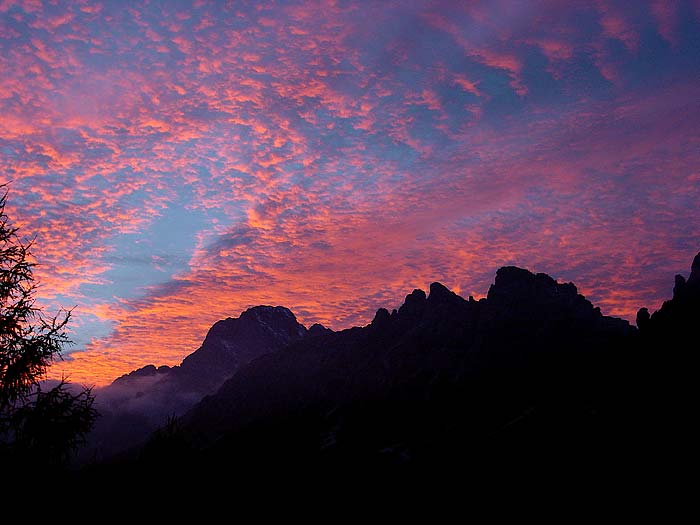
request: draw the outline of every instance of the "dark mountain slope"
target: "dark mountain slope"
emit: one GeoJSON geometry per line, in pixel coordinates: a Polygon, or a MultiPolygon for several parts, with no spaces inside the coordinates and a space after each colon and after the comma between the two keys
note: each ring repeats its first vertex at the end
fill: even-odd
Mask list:
{"type": "Polygon", "coordinates": [[[180,415],[208,394],[213,392],[242,366],[263,355],[279,351],[294,342],[308,336],[306,328],[298,323],[293,313],[284,307],[258,306],[245,311],[237,318],[230,318],[216,322],[209,331],[200,348],[185,358],[180,366],[170,367],[149,365],[118,378],[113,384],[96,392],[101,416],[90,438],[90,444],[83,452],[83,458],[108,456],[132,446],[144,439],[157,428],[166,423],[168,417],[180,415]]]}
{"type": "Polygon", "coordinates": [[[639,429],[638,435],[648,435],[649,449],[655,452],[659,461],[665,466],[683,470],[691,468],[690,451],[696,449],[698,436],[695,427],[695,417],[698,412],[698,355],[700,348],[700,252],[694,259],[688,279],[680,275],[676,275],[672,299],[664,302],[661,308],[650,316],[646,308],[641,308],[637,316],[637,323],[640,329],[640,343],[638,347],[638,365],[634,375],[637,379],[634,386],[640,394],[640,409],[637,415],[639,429]]]}
{"type": "Polygon", "coordinates": [[[260,356],[277,351],[307,335],[307,329],[297,321],[293,313],[285,307],[258,306],[247,310],[236,319],[228,318],[213,325],[200,348],[185,358],[176,373],[182,380],[192,384],[196,384],[207,390],[217,383],[229,377],[242,366],[260,356]]]}
{"type": "Polygon", "coordinates": [[[602,316],[571,284],[560,284],[547,276],[512,267],[500,269],[486,299],[466,301],[438,283],[432,283],[428,297],[421,289],[410,293],[398,311],[379,310],[370,325],[298,341],[283,352],[265,355],[251,362],[188,413],[183,420],[186,435],[197,451],[198,462],[205,458],[252,464],[314,464],[375,465],[387,463],[434,464],[472,457],[471,447],[481,443],[513,442],[515,435],[521,444],[540,437],[549,442],[554,434],[574,444],[586,439],[581,431],[598,435],[596,409],[608,386],[590,378],[604,379],[596,368],[619,357],[636,330],[625,321],[602,316]]]}
{"type": "MultiPolygon", "coordinates": [[[[695,444],[692,422],[695,411],[697,323],[700,318],[700,253],[688,279],[677,276],[674,297],[652,315],[642,308],[638,316],[639,331],[622,320],[604,316],[569,284],[560,284],[548,276],[513,267],[500,268],[486,298],[465,300],[438,283],[431,284],[429,295],[415,289],[397,311],[378,310],[371,324],[335,333],[318,327],[279,350],[254,358],[174,424],[154,434],[135,462],[121,465],[127,477],[136,467],[161,477],[166,472],[175,476],[236,472],[239,480],[268,479],[270,474],[285,471],[292,479],[329,474],[315,479],[359,479],[346,473],[360,474],[365,483],[374,479],[371,472],[408,473],[452,475],[446,478],[479,486],[486,477],[499,483],[516,471],[530,484],[534,475],[579,481],[594,476],[596,484],[642,483],[669,478],[673,469],[686,465],[695,444]]],[[[157,368],[142,373],[158,377],[157,368]]]]}

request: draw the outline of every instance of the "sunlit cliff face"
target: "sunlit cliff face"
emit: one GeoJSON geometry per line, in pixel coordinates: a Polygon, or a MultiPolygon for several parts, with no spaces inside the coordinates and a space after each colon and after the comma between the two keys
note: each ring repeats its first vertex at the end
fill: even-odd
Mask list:
{"type": "Polygon", "coordinates": [[[26,237],[36,236],[35,253],[42,305],[74,307],[73,353],[51,373],[98,385],[146,363],[173,364],[197,347],[211,323],[258,303],[289,306],[305,324],[320,322],[337,329],[368,322],[378,306],[395,307],[409,291],[438,279],[463,295],[483,296],[499,265],[515,264],[571,281],[606,313],[632,319],[639,306],[654,308],[669,294],[669,277],[682,271],[699,246],[700,160],[700,1],[600,2],[503,1],[459,2],[143,2],[3,2],[0,9],[0,182],[12,180],[7,212],[26,237]]]}

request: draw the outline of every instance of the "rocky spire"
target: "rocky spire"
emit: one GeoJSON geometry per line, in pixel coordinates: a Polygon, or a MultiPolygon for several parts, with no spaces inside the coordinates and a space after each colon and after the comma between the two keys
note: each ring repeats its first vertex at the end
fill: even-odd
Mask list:
{"type": "Polygon", "coordinates": [[[425,307],[426,301],[426,295],[424,291],[420,289],[415,289],[412,293],[406,296],[404,303],[399,309],[398,312],[401,317],[408,318],[420,318],[425,307]]]}
{"type": "Polygon", "coordinates": [[[693,286],[700,286],[700,252],[695,257],[691,266],[691,273],[686,283],[693,286]]]}

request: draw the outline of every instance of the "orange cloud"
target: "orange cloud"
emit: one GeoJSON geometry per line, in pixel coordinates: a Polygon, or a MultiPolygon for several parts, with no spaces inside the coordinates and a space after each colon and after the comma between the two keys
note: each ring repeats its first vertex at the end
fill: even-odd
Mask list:
{"type": "Polygon", "coordinates": [[[109,327],[52,373],[67,372],[74,380],[102,383],[145,363],[172,364],[196,348],[212,322],[258,303],[286,304],[307,324],[318,321],[340,328],[369,321],[376,308],[397,306],[405,292],[438,279],[466,294],[484,295],[498,265],[519,264],[575,282],[605,311],[633,318],[636,307],[661,298],[666,276],[684,269],[697,236],[686,217],[697,205],[697,73],[675,3],[647,2],[623,11],[615,1],[589,4],[482,2],[287,3],[275,7],[195,2],[184,11],[165,3],[123,7],[93,3],[4,2],[0,3],[0,167],[12,184],[8,212],[22,231],[35,235],[42,304],[75,303],[79,327],[96,321],[109,327]]]}

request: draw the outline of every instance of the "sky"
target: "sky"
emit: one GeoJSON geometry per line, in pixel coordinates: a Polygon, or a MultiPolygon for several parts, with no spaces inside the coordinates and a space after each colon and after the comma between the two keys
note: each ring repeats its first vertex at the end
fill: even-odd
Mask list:
{"type": "Polygon", "coordinates": [[[33,238],[39,304],[49,312],[74,307],[70,333],[75,343],[49,374],[97,386],[144,364],[176,364],[198,347],[212,323],[258,304],[287,305],[307,327],[316,321],[336,329],[369,323],[378,307],[396,308],[408,292],[437,280],[464,296],[484,297],[498,267],[514,264],[573,283],[605,313],[633,321],[638,307],[657,308],[671,293],[674,273],[687,273],[700,241],[700,0],[634,1],[391,1],[224,2],[0,0],[0,182],[10,182],[7,213],[25,238],[33,238]]]}

